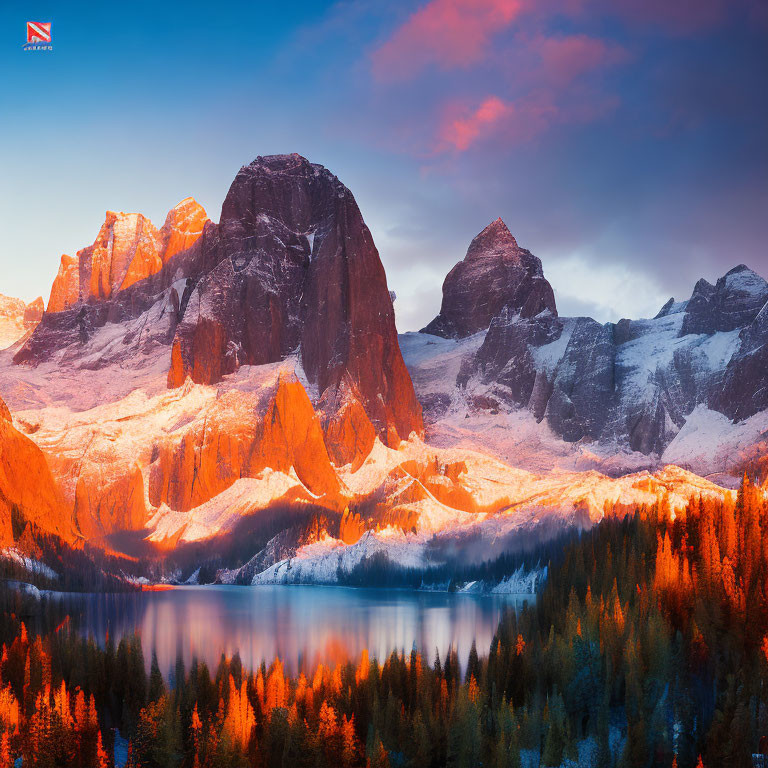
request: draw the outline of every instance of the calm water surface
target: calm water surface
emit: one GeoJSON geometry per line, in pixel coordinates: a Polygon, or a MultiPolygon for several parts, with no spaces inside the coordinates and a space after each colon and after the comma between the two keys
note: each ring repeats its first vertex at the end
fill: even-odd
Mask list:
{"type": "Polygon", "coordinates": [[[533,596],[485,596],[312,586],[207,586],[177,588],[166,591],[116,595],[92,594],[69,599],[80,600],[84,616],[81,630],[103,644],[108,631],[115,639],[139,632],[148,665],[155,650],[162,670],[170,673],[180,652],[188,668],[193,658],[203,660],[214,670],[222,653],[230,656],[237,652],[248,669],[279,656],[291,673],[310,670],[319,662],[332,663],[349,658],[357,659],[364,648],[381,660],[394,650],[417,648],[431,661],[437,648],[443,658],[450,645],[456,649],[463,666],[474,639],[481,654],[487,651],[503,611],[520,607],[533,596]]]}

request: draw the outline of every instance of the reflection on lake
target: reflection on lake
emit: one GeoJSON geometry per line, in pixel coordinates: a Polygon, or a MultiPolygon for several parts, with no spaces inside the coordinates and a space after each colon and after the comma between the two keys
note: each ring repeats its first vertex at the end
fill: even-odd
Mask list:
{"type": "Polygon", "coordinates": [[[230,656],[238,651],[245,667],[252,668],[279,655],[290,673],[311,670],[318,662],[333,663],[350,658],[356,659],[364,648],[382,660],[394,650],[410,651],[414,643],[431,662],[437,648],[443,658],[450,645],[456,648],[462,666],[475,639],[479,653],[487,652],[504,608],[519,608],[533,596],[488,596],[312,586],[209,586],[176,588],[167,591],[120,594],[93,594],[69,597],[82,610],[81,630],[103,644],[108,631],[117,643],[123,635],[139,632],[148,665],[154,649],[164,674],[171,671],[180,652],[187,667],[194,657],[215,668],[222,653],[230,656]]]}

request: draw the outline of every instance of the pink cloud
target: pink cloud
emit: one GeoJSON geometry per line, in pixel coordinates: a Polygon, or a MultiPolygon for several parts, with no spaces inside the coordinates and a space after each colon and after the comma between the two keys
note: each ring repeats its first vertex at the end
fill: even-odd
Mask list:
{"type": "Polygon", "coordinates": [[[626,52],[621,46],[607,42],[601,39],[581,34],[567,36],[555,37],[538,36],[530,45],[531,52],[537,56],[539,64],[533,74],[540,82],[559,89],[565,88],[582,75],[620,63],[627,58],[626,52]]]}
{"type": "Polygon", "coordinates": [[[506,147],[524,144],[536,140],[556,125],[584,125],[606,117],[617,108],[619,101],[617,97],[604,95],[592,90],[576,89],[573,100],[561,103],[558,94],[543,89],[514,101],[505,100],[495,95],[487,97],[477,107],[454,103],[445,109],[438,128],[432,154],[461,153],[483,142],[506,147]]]}
{"type": "Polygon", "coordinates": [[[436,65],[442,68],[463,67],[484,59],[493,34],[510,25],[523,9],[523,0],[432,0],[410,16],[383,45],[372,53],[374,75],[381,80],[393,80],[402,79],[431,65],[436,65]]]}
{"type": "Polygon", "coordinates": [[[584,124],[601,118],[616,107],[617,99],[603,95],[596,83],[585,77],[592,73],[598,73],[627,57],[623,48],[600,39],[583,35],[548,37],[540,35],[528,40],[518,40],[516,57],[512,65],[515,98],[492,94],[478,103],[454,101],[443,108],[433,152],[463,152],[482,141],[494,139],[508,145],[521,144],[535,139],[555,124],[584,124]],[[528,69],[523,69],[522,62],[528,63],[528,69]]]}
{"type": "Polygon", "coordinates": [[[489,96],[475,108],[465,106],[453,105],[446,110],[439,130],[435,153],[450,151],[464,152],[479,141],[494,136],[503,136],[504,142],[512,144],[526,142],[548,127],[558,116],[557,107],[543,99],[508,102],[496,96],[489,96]]]}
{"type": "Polygon", "coordinates": [[[463,151],[467,149],[475,142],[482,132],[491,128],[503,118],[513,112],[514,107],[494,95],[484,100],[481,105],[469,114],[459,117],[448,118],[440,130],[440,146],[463,151]]]}
{"type": "MultiPolygon", "coordinates": [[[[431,66],[447,69],[469,66],[488,59],[491,51],[493,38],[504,31],[514,22],[523,20],[541,28],[554,18],[560,17],[576,21],[606,17],[621,18],[626,24],[656,27],[671,34],[694,34],[722,23],[730,11],[754,11],[763,5],[764,0],[431,0],[410,15],[372,54],[373,73],[379,81],[404,80],[431,66]]],[[[573,35],[559,53],[564,63],[569,56],[579,66],[578,55],[588,57],[603,54],[589,38],[573,35]]]]}

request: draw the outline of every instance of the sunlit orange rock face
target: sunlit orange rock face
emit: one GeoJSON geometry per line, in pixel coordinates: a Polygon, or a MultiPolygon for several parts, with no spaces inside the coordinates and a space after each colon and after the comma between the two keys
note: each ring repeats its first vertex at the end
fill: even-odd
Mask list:
{"type": "Polygon", "coordinates": [[[176,435],[155,442],[150,472],[149,499],[153,507],[164,503],[174,510],[187,511],[202,504],[228,488],[240,477],[254,477],[265,469],[288,473],[293,471],[300,482],[314,495],[324,499],[323,503],[332,507],[339,506],[340,485],[326,450],[320,421],[304,388],[293,376],[282,374],[261,409],[251,408],[244,414],[240,393],[229,393],[218,400],[205,419],[176,435]]]}
{"type": "Polygon", "coordinates": [[[64,254],[52,287],[48,308],[48,312],[60,312],[78,303],[92,299],[105,299],[159,272],[167,261],[180,252],[191,247],[202,234],[207,217],[203,208],[191,198],[187,198],[170,211],[162,228],[158,231],[149,219],[138,213],[118,213],[109,211],[94,243],[78,252],[76,259],[64,254]]]}
{"type": "Polygon", "coordinates": [[[48,306],[48,312],[56,313],[76,304],[79,296],[78,258],[64,254],[61,258],[59,269],[52,286],[48,306]]]}
{"type": "Polygon", "coordinates": [[[96,541],[106,534],[118,531],[140,530],[145,526],[147,514],[144,498],[144,483],[140,467],[136,464],[126,469],[126,473],[110,479],[105,479],[99,465],[90,463],[82,466],[75,491],[74,518],[78,530],[86,539],[96,541]]]}
{"type": "MultiPolygon", "coordinates": [[[[400,503],[419,501],[429,494],[446,506],[456,510],[473,513],[479,512],[496,511],[479,507],[472,494],[464,485],[462,481],[467,469],[464,461],[443,463],[434,457],[426,461],[418,461],[412,460],[401,463],[392,474],[393,481],[401,474],[408,478],[413,478],[416,482],[407,484],[404,491],[397,494],[397,499],[400,503]]],[[[502,505],[496,501],[497,507],[502,505]]]]}
{"type": "Polygon", "coordinates": [[[182,385],[188,376],[196,383],[211,383],[220,381],[225,372],[230,372],[227,357],[227,339],[224,329],[220,324],[205,317],[200,317],[191,333],[191,346],[198,351],[189,365],[185,364],[182,343],[178,338],[174,339],[171,351],[171,360],[167,379],[169,387],[174,388],[182,385]]]}
{"type": "Polygon", "coordinates": [[[55,358],[74,377],[91,370],[86,386],[97,392],[125,376],[136,382],[135,393],[166,370],[167,407],[173,410],[188,391],[202,410],[172,419],[160,413],[143,413],[141,428],[91,404],[93,430],[72,412],[79,440],[88,441],[85,459],[75,437],[58,428],[33,437],[49,454],[56,476],[64,483],[74,525],[84,537],[96,540],[114,531],[143,529],[162,506],[162,514],[196,511],[241,479],[265,478],[264,504],[291,492],[341,512],[351,497],[338,475],[341,467],[360,468],[378,438],[391,448],[423,429],[421,410],[398,346],[391,295],[377,250],[350,191],[329,171],[297,155],[260,158],[240,170],[224,202],[220,223],[214,225],[191,197],[174,207],[159,230],[143,215],[109,212],[93,244],[61,262],[43,321],[12,359],[32,369],[55,358]],[[283,372],[267,394],[232,383],[276,366],[283,372]],[[135,371],[147,366],[147,381],[135,371]]]}
{"type": "Polygon", "coordinates": [[[292,467],[304,485],[313,493],[335,495],[339,490],[339,482],[331,466],[320,423],[304,388],[298,380],[282,375],[279,380],[277,390],[263,420],[257,442],[250,461],[250,472],[259,471],[266,467],[287,473],[292,467]]]}
{"type": "Polygon", "coordinates": [[[42,297],[38,297],[25,307],[23,315],[23,321],[26,329],[31,330],[39,323],[42,318],[44,311],[44,303],[42,297]]]}
{"type": "Polygon", "coordinates": [[[339,408],[328,408],[330,415],[325,421],[324,428],[327,446],[333,462],[338,466],[351,465],[352,471],[357,471],[372,449],[376,436],[376,430],[367,415],[363,407],[357,398],[349,397],[339,408]]]}
{"type": "Polygon", "coordinates": [[[60,495],[54,482],[44,454],[31,440],[14,428],[9,411],[4,401],[0,398],[0,545],[6,546],[13,544],[11,521],[11,509],[17,507],[25,519],[36,524],[42,530],[54,533],[69,541],[73,540],[74,534],[60,495]]]}
{"type": "MultiPolygon", "coordinates": [[[[224,202],[220,224],[205,233],[203,262],[214,266],[197,283],[176,332],[168,380],[169,387],[180,386],[187,376],[200,383],[213,383],[242,365],[257,365],[279,361],[298,350],[306,376],[322,397],[342,403],[334,394],[344,386],[351,388],[379,437],[390,446],[423,429],[421,410],[398,346],[392,303],[379,255],[351,192],[328,170],[297,155],[261,157],[239,171],[224,202]]],[[[351,431],[334,427],[334,436],[351,431]]]]}
{"type": "Polygon", "coordinates": [[[208,219],[206,212],[192,197],[185,199],[169,211],[164,224],[159,233],[163,263],[167,262],[177,254],[190,248],[201,235],[208,219]]]}
{"type": "Polygon", "coordinates": [[[361,537],[366,529],[365,521],[363,521],[358,513],[353,513],[346,509],[343,514],[340,523],[338,538],[346,544],[355,544],[361,537]]]}

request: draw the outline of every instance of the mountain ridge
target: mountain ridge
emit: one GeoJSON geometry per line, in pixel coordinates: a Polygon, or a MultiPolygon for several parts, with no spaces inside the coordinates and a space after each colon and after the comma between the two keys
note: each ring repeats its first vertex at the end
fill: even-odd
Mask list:
{"type": "MultiPolygon", "coordinates": [[[[703,280],[698,281],[689,300],[675,303],[671,298],[653,319],[601,324],[588,317],[569,318],[559,317],[553,300],[534,315],[524,310],[529,301],[540,307],[541,286],[515,282],[507,293],[495,299],[499,309],[489,322],[472,325],[471,332],[486,332],[480,348],[464,359],[455,385],[469,393],[479,407],[525,407],[567,441],[623,441],[630,449],[660,457],[697,405],[705,405],[732,418],[745,419],[768,407],[768,401],[762,392],[758,360],[768,339],[768,333],[758,317],[768,301],[768,282],[747,267],[741,264],[727,272],[714,286],[703,280]]],[[[484,259],[472,253],[491,226],[499,230],[497,220],[474,239],[465,258],[445,277],[442,311],[422,332],[451,337],[441,324],[442,318],[470,313],[477,300],[471,298],[469,311],[461,302],[482,292],[488,276],[520,248],[512,236],[487,243],[484,259]],[[457,290],[455,283],[467,277],[459,268],[469,259],[484,266],[457,290]]],[[[546,282],[542,271],[536,280],[546,282]]]]}
{"type": "Polygon", "coordinates": [[[297,155],[261,156],[238,171],[215,224],[190,197],[174,207],[159,231],[139,214],[109,213],[94,243],[66,263],[71,277],[57,276],[59,294],[77,298],[49,308],[29,338],[0,354],[0,391],[10,404],[15,432],[41,450],[62,501],[60,525],[70,526],[75,537],[106,547],[113,533],[133,531],[164,551],[186,543],[206,541],[236,530],[239,521],[270,507],[300,505],[329,513],[327,537],[298,555],[332,560],[335,549],[362,541],[357,554],[385,551],[426,557],[430,536],[504,537],[542,524],[589,526],[601,518],[605,506],[663,503],[678,509],[693,492],[726,497],[735,454],[697,458],[694,426],[720,429],[741,450],[760,444],[759,424],[735,433],[697,395],[724,378],[736,344],[760,348],[766,312],[755,311],[761,292],[760,277],[739,268],[714,285],[701,286],[689,314],[719,306],[718,318],[712,333],[679,335],[690,302],[668,302],[655,319],[602,325],[589,318],[561,318],[540,260],[521,246],[499,218],[471,242],[467,255],[445,279],[443,306],[429,333],[396,335],[392,303],[380,257],[351,192],[328,170],[297,155]],[[659,390],[656,371],[688,371],[695,397],[680,397],[681,386],[659,390]],[[686,470],[665,466],[677,435],[691,457],[686,470]],[[624,381],[625,402],[616,396],[617,370],[624,381]],[[692,473],[714,467],[713,483],[692,473]]]}

